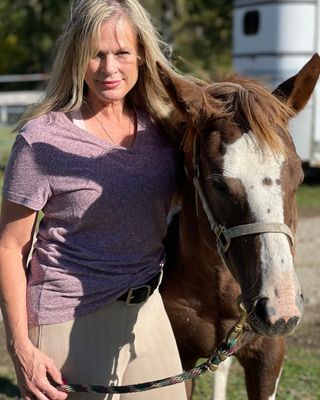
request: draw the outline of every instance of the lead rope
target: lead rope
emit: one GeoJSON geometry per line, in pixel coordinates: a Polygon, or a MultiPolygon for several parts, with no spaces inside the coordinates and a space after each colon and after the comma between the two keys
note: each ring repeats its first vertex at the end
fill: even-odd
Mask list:
{"type": "Polygon", "coordinates": [[[242,335],[243,327],[247,317],[247,314],[242,304],[239,302],[240,316],[236,323],[230,330],[221,344],[205,362],[190,370],[174,376],[148,382],[123,386],[103,386],[79,384],[64,384],[55,387],[60,391],[70,393],[79,392],[111,394],[122,394],[127,393],[140,392],[159,388],[169,386],[189,380],[197,377],[208,371],[215,372],[222,361],[234,354],[236,350],[238,342],[242,335]]]}

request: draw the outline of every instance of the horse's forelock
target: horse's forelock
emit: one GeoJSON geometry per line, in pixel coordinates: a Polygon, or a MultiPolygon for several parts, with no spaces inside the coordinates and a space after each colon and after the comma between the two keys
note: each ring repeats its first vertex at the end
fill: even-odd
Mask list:
{"type": "Polygon", "coordinates": [[[285,146],[284,141],[289,136],[288,127],[288,119],[294,115],[293,110],[270,93],[265,87],[254,80],[246,78],[241,78],[237,76],[230,76],[227,81],[216,83],[212,83],[205,88],[205,93],[210,105],[210,99],[219,100],[223,105],[225,117],[232,120],[245,131],[251,130],[262,147],[268,147],[276,154],[285,154],[285,146]]]}

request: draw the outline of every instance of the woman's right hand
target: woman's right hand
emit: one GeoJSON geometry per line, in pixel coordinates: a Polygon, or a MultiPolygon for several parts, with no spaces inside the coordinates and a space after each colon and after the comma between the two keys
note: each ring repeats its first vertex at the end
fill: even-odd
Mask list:
{"type": "Polygon", "coordinates": [[[61,373],[50,358],[45,354],[37,349],[28,338],[28,323],[27,319],[26,290],[27,281],[26,276],[27,260],[32,244],[37,212],[33,210],[18,204],[3,199],[1,206],[0,229],[0,301],[3,319],[6,330],[8,349],[15,367],[19,388],[23,397],[28,400],[66,400],[67,394],[57,390],[49,381],[62,384],[61,373]]]}
{"type": "Polygon", "coordinates": [[[52,359],[38,349],[30,342],[21,346],[16,345],[9,350],[13,361],[17,377],[18,385],[22,397],[27,400],[64,400],[67,398],[67,394],[56,389],[50,382],[54,382],[63,385],[62,375],[52,359]]]}

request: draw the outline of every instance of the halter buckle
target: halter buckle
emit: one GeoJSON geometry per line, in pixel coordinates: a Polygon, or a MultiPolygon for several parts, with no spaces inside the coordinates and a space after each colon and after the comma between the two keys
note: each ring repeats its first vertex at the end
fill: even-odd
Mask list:
{"type": "Polygon", "coordinates": [[[231,242],[230,238],[225,234],[226,229],[224,226],[220,226],[219,224],[219,227],[215,233],[216,233],[217,238],[216,238],[218,250],[219,252],[223,252],[226,253],[230,246],[231,242]]]}

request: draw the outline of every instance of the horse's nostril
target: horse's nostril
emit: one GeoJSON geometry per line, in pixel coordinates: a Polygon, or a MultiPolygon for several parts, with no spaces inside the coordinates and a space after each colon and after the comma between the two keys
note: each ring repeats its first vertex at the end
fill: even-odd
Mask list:
{"type": "MultiPolygon", "coordinates": [[[[297,309],[292,316],[283,316],[279,315],[275,308],[271,306],[271,301],[268,297],[263,297],[257,300],[253,309],[256,320],[256,326],[254,325],[255,321],[253,321],[253,328],[260,332],[267,334],[271,336],[287,335],[292,333],[300,320],[301,316],[297,309]]],[[[300,294],[296,298],[296,302],[302,301],[300,294]]],[[[303,309],[303,303],[302,306],[303,309]]]]}
{"type": "Polygon", "coordinates": [[[299,318],[297,317],[292,317],[288,322],[286,327],[288,332],[292,333],[298,324],[299,320],[299,318]]]}
{"type": "Polygon", "coordinates": [[[254,312],[257,318],[265,323],[269,325],[271,325],[271,321],[270,320],[276,313],[275,309],[272,307],[268,306],[268,298],[262,298],[257,301],[255,306],[254,308],[254,312]]]}
{"type": "Polygon", "coordinates": [[[299,294],[301,295],[297,296],[297,300],[296,302],[298,309],[302,312],[303,312],[304,304],[304,299],[303,294],[299,294]]]}

